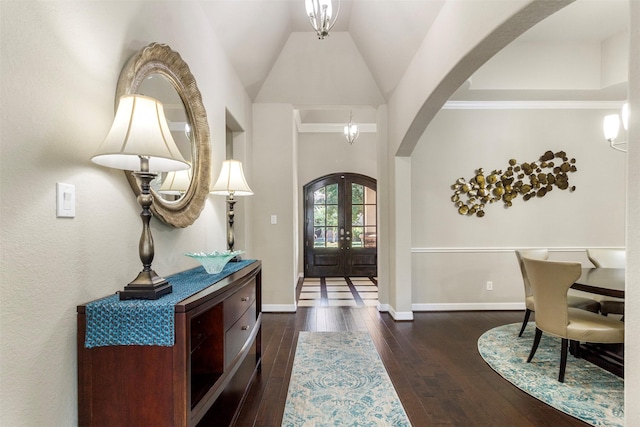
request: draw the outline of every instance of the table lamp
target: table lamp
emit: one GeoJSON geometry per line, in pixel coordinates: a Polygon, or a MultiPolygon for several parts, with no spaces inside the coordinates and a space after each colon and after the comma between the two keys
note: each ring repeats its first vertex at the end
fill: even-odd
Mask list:
{"type": "Polygon", "coordinates": [[[143,227],[139,245],[139,253],[143,268],[135,279],[127,285],[119,294],[120,300],[135,299],[156,299],[171,292],[172,288],[169,282],[155,273],[151,266],[154,255],[154,246],[149,224],[152,214],[150,209],[153,199],[150,189],[150,182],[156,177],[158,172],[166,172],[189,169],[190,165],[182,156],[173,139],[165,117],[162,103],[153,98],[135,94],[121,96],[112,126],[101,146],[91,160],[95,163],[107,167],[132,171],[140,183],[141,191],[137,199],[142,208],[141,216],[143,227]]]}
{"type": "Polygon", "coordinates": [[[191,169],[186,170],[181,170],[168,172],[161,185],[157,193],[176,196],[182,196],[188,189],[191,182],[191,169]]]}
{"type": "Polygon", "coordinates": [[[235,240],[233,226],[235,213],[234,208],[236,201],[234,196],[247,196],[253,194],[245,179],[241,162],[236,160],[225,160],[222,165],[220,175],[210,191],[211,194],[222,195],[227,196],[228,212],[227,244],[229,252],[233,251],[235,240]]]}

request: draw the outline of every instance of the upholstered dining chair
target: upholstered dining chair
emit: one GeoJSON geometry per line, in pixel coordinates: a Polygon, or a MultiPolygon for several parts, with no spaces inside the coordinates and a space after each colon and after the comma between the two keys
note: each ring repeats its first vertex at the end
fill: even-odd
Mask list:
{"type": "MultiPolygon", "coordinates": [[[[525,315],[519,335],[521,337],[528,323],[531,313],[535,311],[535,306],[533,294],[522,259],[525,257],[533,259],[547,260],[549,256],[548,249],[530,249],[528,250],[516,250],[515,252],[522,276],[525,293],[525,306],[526,308],[525,315]]],[[[568,295],[567,297],[569,306],[575,308],[586,310],[596,313],[600,312],[600,303],[593,299],[587,297],[583,297],[575,295],[568,295]]]]}
{"type": "MultiPolygon", "coordinates": [[[[598,268],[625,268],[626,264],[626,251],[623,249],[587,249],[586,251],[588,259],[598,268]]],[[[600,297],[599,301],[601,305],[600,310],[601,313],[606,316],[609,314],[617,314],[624,315],[624,300],[606,297],[600,297]]]]}
{"type": "Polygon", "coordinates": [[[530,259],[525,257],[523,259],[535,300],[536,316],[536,332],[532,348],[526,363],[531,361],[535,354],[543,332],[561,339],[561,357],[558,381],[564,382],[569,341],[596,343],[624,343],[624,323],[589,311],[568,307],[567,294],[570,287],[581,275],[582,267],[580,263],[554,261],[530,259]]]}

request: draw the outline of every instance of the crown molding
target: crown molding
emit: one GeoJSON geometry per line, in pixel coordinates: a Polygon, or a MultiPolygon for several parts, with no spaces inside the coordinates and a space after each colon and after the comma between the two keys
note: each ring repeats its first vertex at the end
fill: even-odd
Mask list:
{"type": "Polygon", "coordinates": [[[599,110],[614,109],[620,109],[625,101],[448,101],[441,109],[462,110],[498,110],[511,109],[515,110],[532,109],[572,110],[579,109],[595,109],[599,110]]]}
{"type": "MultiPolygon", "coordinates": [[[[293,113],[297,131],[300,133],[344,133],[344,128],[347,122],[341,123],[313,123],[311,122],[303,123],[300,114],[300,109],[296,108],[293,113]]],[[[377,123],[360,123],[356,122],[359,128],[360,133],[377,133],[377,123]]],[[[306,107],[305,109],[310,110],[310,109],[319,110],[336,109],[323,106],[315,106],[315,108],[306,107]]],[[[370,107],[366,108],[360,107],[360,109],[373,109],[370,107]]]]}
{"type": "MultiPolygon", "coordinates": [[[[617,110],[621,108],[625,101],[447,101],[442,108],[444,110],[617,110]]],[[[299,110],[294,110],[294,119],[298,133],[343,133],[343,129],[346,123],[302,123],[299,110]]],[[[361,133],[377,133],[377,123],[357,123],[361,133]]]]}
{"type": "MultiPolygon", "coordinates": [[[[346,123],[300,123],[298,126],[298,133],[343,133],[346,123]]],[[[377,125],[374,123],[354,123],[358,125],[360,133],[375,133],[377,130],[377,125]]]]}

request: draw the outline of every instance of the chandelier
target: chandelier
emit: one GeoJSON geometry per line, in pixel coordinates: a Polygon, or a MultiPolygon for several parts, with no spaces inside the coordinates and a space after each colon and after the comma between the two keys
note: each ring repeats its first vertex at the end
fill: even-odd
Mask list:
{"type": "Polygon", "coordinates": [[[352,112],[350,112],[350,117],[349,122],[348,124],[344,126],[344,134],[346,139],[349,144],[353,144],[358,137],[359,135],[359,129],[358,125],[353,123],[352,116],[352,112]]]}
{"type": "Polygon", "coordinates": [[[629,110],[628,103],[626,103],[622,106],[621,114],[614,114],[605,116],[603,124],[603,130],[605,138],[609,143],[611,148],[623,152],[627,152],[626,148],[619,147],[622,145],[626,145],[628,141],[616,141],[619,132],[621,120],[624,129],[627,130],[628,128],[629,110]]]}
{"type": "Polygon", "coordinates": [[[337,0],[337,9],[334,15],[332,4],[333,0],[305,0],[306,11],[312,26],[315,30],[319,39],[323,39],[329,35],[329,32],[335,23],[339,12],[340,0],[337,0]]]}

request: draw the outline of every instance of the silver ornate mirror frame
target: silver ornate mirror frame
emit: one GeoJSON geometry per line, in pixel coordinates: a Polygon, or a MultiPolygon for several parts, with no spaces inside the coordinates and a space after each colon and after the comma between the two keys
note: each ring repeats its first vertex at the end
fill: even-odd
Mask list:
{"type": "MultiPolygon", "coordinates": [[[[116,109],[120,96],[137,93],[143,81],[152,74],[160,74],[170,82],[182,99],[193,136],[195,158],[192,165],[192,177],[190,185],[184,195],[177,201],[165,200],[152,190],[154,200],[151,208],[155,216],[169,225],[182,228],[191,225],[199,216],[204,206],[206,198],[209,192],[210,178],[210,132],[201,94],[187,64],[182,59],[179,54],[164,44],[152,43],[139,51],[126,63],[120,75],[116,91],[116,109]]],[[[136,196],[140,194],[140,188],[131,171],[124,171],[136,196]]]]}

